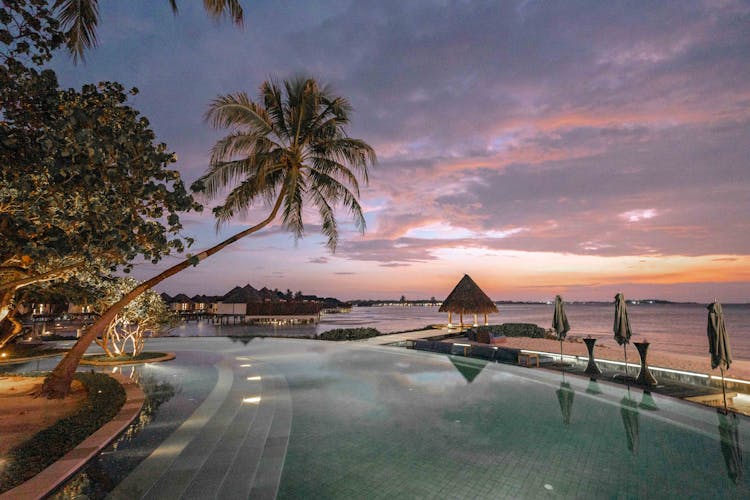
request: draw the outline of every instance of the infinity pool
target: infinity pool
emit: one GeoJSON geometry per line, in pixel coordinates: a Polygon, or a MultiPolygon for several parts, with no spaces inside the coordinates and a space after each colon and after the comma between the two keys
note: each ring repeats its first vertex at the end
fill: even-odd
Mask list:
{"type": "MultiPolygon", "coordinates": [[[[749,419],[729,418],[703,407],[600,382],[538,370],[395,348],[301,340],[255,339],[247,343],[223,338],[153,339],[147,349],[177,352],[176,361],[124,369],[124,375],[139,378],[150,398],[145,412],[126,434],[69,483],[57,496],[67,498],[81,494],[97,499],[111,492],[115,498],[182,496],[188,498],[223,497],[336,498],[604,498],[748,498],[750,470],[745,451],[750,447],[749,419]]],[[[13,368],[19,372],[38,368],[29,364],[13,368]]],[[[41,361],[41,370],[53,362],[41,361]]]]}

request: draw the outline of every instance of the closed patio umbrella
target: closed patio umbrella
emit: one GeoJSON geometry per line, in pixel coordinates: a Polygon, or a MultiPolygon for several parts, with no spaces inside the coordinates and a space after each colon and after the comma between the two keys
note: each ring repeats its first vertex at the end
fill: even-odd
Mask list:
{"type": "Polygon", "coordinates": [[[626,302],[622,293],[618,293],[615,297],[615,311],[613,331],[614,331],[614,337],[618,344],[623,346],[625,359],[625,372],[628,373],[627,364],[627,352],[626,347],[630,340],[632,333],[629,323],[626,302]]]}
{"type": "Polygon", "coordinates": [[[557,337],[560,342],[561,357],[560,362],[563,363],[563,342],[570,327],[565,311],[564,303],[560,295],[557,295],[555,299],[555,304],[553,316],[552,327],[556,333],[557,337]]]}
{"type": "Polygon", "coordinates": [[[724,370],[729,368],[731,364],[731,351],[728,337],[725,326],[721,304],[716,301],[707,306],[708,314],[707,332],[709,347],[709,352],[711,356],[711,365],[712,369],[719,367],[721,372],[722,387],[724,403],[724,409],[727,410],[726,393],[724,379],[724,370]]]}

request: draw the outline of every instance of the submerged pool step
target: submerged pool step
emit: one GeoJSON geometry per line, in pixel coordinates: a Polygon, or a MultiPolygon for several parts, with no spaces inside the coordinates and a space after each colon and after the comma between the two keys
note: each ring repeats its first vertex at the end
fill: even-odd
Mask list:
{"type": "Polygon", "coordinates": [[[248,383],[243,375],[235,373],[232,386],[223,403],[211,420],[204,425],[173,463],[154,484],[148,493],[151,497],[163,499],[175,498],[181,498],[187,491],[206,466],[210,465],[209,461],[214,451],[220,449],[224,437],[234,426],[246,429],[250,427],[257,411],[257,405],[243,405],[242,400],[248,393],[248,383]]]}
{"type": "Polygon", "coordinates": [[[248,364],[236,365],[233,361],[221,364],[216,385],[204,402],[188,419],[138,466],[111,494],[111,498],[156,498],[160,499],[181,498],[197,499],[212,498],[274,498],[277,492],[287,448],[292,418],[292,407],[288,385],[284,376],[273,372],[271,366],[254,363],[251,371],[248,364]]]}

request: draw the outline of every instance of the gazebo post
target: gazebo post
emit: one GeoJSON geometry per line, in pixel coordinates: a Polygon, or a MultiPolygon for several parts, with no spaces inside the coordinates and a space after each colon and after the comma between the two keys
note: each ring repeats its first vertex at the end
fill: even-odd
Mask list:
{"type": "Polygon", "coordinates": [[[450,310],[448,313],[448,328],[451,328],[453,326],[452,323],[452,313],[450,310]]]}
{"type": "Polygon", "coordinates": [[[464,325],[463,322],[463,314],[462,312],[458,313],[460,314],[460,326],[462,329],[464,325]]]}
{"type": "Polygon", "coordinates": [[[478,325],[478,316],[475,312],[474,314],[474,318],[473,327],[477,327],[478,325]]]}
{"type": "Polygon", "coordinates": [[[488,324],[488,316],[486,312],[484,315],[484,325],[487,326],[488,324]]]}

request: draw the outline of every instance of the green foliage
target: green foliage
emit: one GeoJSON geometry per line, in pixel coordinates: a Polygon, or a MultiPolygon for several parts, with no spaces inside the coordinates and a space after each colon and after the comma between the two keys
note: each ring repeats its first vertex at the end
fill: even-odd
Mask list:
{"type": "Polygon", "coordinates": [[[106,375],[94,373],[78,373],[75,378],[81,381],[87,389],[88,397],[80,409],[73,414],[60,420],[52,426],[42,431],[10,451],[6,456],[7,464],[0,471],[0,492],[9,490],[29,479],[54,462],[114,417],[125,402],[125,391],[119,383],[106,375]]]}
{"type": "Polygon", "coordinates": [[[376,328],[349,328],[347,329],[335,329],[324,332],[318,335],[318,339],[323,340],[337,341],[365,339],[381,335],[381,334],[376,328]]]}
{"type": "Polygon", "coordinates": [[[103,355],[91,355],[84,358],[86,361],[101,362],[117,362],[128,363],[138,361],[145,361],[160,358],[165,356],[168,354],[161,352],[142,352],[134,356],[130,355],[111,356],[103,355]]]}
{"type": "Polygon", "coordinates": [[[209,170],[193,187],[211,197],[230,191],[223,204],[213,209],[219,225],[227,222],[237,215],[244,215],[259,200],[280,200],[283,225],[298,238],[304,235],[303,206],[308,203],[316,208],[321,218],[321,230],[328,239],[329,249],[334,250],[338,240],[338,228],[334,214],[337,203],[343,204],[353,217],[355,226],[364,233],[365,222],[359,202],[359,177],[367,183],[369,166],[377,160],[374,150],[362,140],[349,137],[345,128],[349,124],[350,104],[345,98],[333,95],[327,87],[321,87],[314,79],[300,77],[280,84],[268,80],[261,85],[259,100],[253,101],[243,92],[218,96],[210,106],[205,118],[216,128],[231,128],[231,133],[220,140],[213,146],[209,170]]]}
{"type": "Polygon", "coordinates": [[[50,348],[43,345],[10,343],[0,351],[0,353],[7,355],[4,357],[0,357],[0,361],[10,360],[16,358],[23,358],[39,356],[44,356],[52,354],[62,354],[67,351],[64,349],[50,348]]]}
{"type": "MultiPolygon", "coordinates": [[[[129,342],[132,347],[130,355],[137,356],[142,350],[144,343],[144,336],[148,333],[155,336],[162,331],[174,327],[179,322],[179,317],[175,312],[171,311],[158,293],[152,290],[146,290],[131,301],[115,316],[102,336],[102,340],[97,342],[106,351],[110,358],[124,356],[129,342]]],[[[114,277],[102,280],[97,288],[95,300],[90,303],[94,312],[102,315],[114,304],[139,285],[137,281],[131,278],[114,277]]]]}
{"type": "Polygon", "coordinates": [[[51,58],[52,51],[61,45],[63,41],[63,35],[59,28],[59,23],[49,6],[47,0],[3,0],[0,10],[0,57],[6,65],[21,64],[30,60],[34,64],[39,65],[51,58]]]}
{"type": "Polygon", "coordinates": [[[489,333],[490,335],[497,336],[502,335],[508,337],[518,337],[545,338],[545,329],[534,324],[524,323],[506,323],[501,325],[492,325],[475,327],[468,330],[469,336],[474,335],[478,336],[489,333]]]}
{"type": "Polygon", "coordinates": [[[187,191],[177,171],[167,167],[176,160],[163,143],[157,143],[147,120],[126,103],[129,95],[120,84],[109,82],[84,86],[81,91],[58,89],[55,75],[52,71],[14,70],[5,67],[0,73],[0,164],[0,229],[4,237],[0,240],[0,286],[22,279],[53,275],[57,269],[84,269],[102,273],[120,265],[128,272],[135,257],[141,256],[155,263],[171,251],[180,251],[193,240],[180,237],[181,224],[177,213],[201,208],[187,191]]]}
{"type": "Polygon", "coordinates": [[[0,180],[0,220],[7,238],[0,242],[0,254],[3,260],[29,258],[34,262],[63,258],[75,253],[86,259],[103,260],[110,264],[124,264],[139,254],[154,262],[171,249],[183,250],[181,238],[172,237],[182,229],[177,212],[199,208],[185,189],[178,172],[166,167],[176,160],[163,143],[154,143],[155,136],[147,120],[125,103],[128,95],[120,84],[109,82],[84,86],[80,92],[72,89],[57,91],[55,75],[44,71],[22,95],[10,95],[3,103],[1,129],[0,158],[9,168],[3,168],[0,180]],[[167,217],[166,228],[159,220],[167,217]]]}
{"type": "MultiPolygon", "coordinates": [[[[55,0],[54,7],[57,11],[64,30],[67,47],[74,60],[83,59],[84,53],[97,45],[97,26],[100,18],[99,13],[99,0],[55,0]]],[[[209,15],[217,19],[227,14],[236,25],[243,25],[243,10],[239,0],[204,0],[204,8],[209,15]]],[[[178,12],[177,0],[168,0],[174,14],[178,12]]]]}

